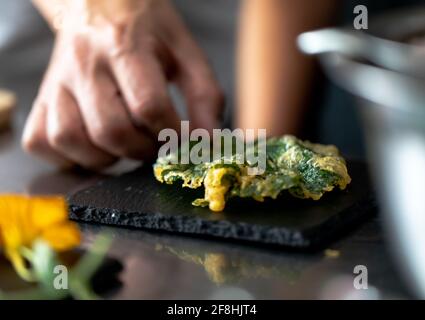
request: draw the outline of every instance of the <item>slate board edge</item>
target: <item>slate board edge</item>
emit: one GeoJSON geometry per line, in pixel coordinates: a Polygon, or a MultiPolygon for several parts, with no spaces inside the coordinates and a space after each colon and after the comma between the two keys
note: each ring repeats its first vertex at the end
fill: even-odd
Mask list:
{"type": "Polygon", "coordinates": [[[296,231],[286,228],[279,227],[254,225],[242,222],[212,221],[194,217],[165,215],[160,213],[153,213],[127,212],[120,210],[108,208],[97,208],[88,206],[70,205],[70,219],[77,221],[150,230],[160,230],[173,233],[208,237],[238,241],[282,246],[303,249],[317,249],[336,238],[344,231],[353,227],[364,220],[376,207],[375,201],[371,199],[366,199],[345,210],[344,215],[349,216],[337,222],[339,215],[335,216],[320,227],[320,232],[324,232],[327,236],[321,238],[310,236],[318,233],[317,227],[300,231],[296,231]]]}
{"type": "Polygon", "coordinates": [[[346,236],[348,232],[352,231],[362,223],[376,215],[378,211],[378,206],[377,201],[374,195],[369,195],[368,197],[354,204],[348,208],[342,213],[333,216],[324,223],[314,228],[303,231],[303,235],[311,239],[311,243],[312,249],[318,249],[343,236],[346,236]],[[345,217],[342,219],[340,218],[341,214],[345,217]],[[319,234],[323,235],[317,238],[319,234]],[[327,236],[323,236],[324,233],[327,236]]]}

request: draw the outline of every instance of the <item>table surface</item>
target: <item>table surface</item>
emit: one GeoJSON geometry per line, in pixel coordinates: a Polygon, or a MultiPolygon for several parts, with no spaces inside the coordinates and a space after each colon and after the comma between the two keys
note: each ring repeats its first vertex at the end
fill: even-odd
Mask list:
{"type": "MultiPolygon", "coordinates": [[[[344,298],[410,298],[393,264],[380,225],[379,216],[365,223],[359,228],[333,244],[328,249],[313,253],[302,253],[208,240],[176,235],[94,225],[81,225],[85,237],[84,246],[88,246],[99,232],[109,230],[113,236],[114,242],[110,252],[111,257],[117,258],[125,267],[119,275],[122,286],[106,296],[112,299],[222,299],[232,298],[249,299],[321,299],[344,298]],[[367,266],[369,290],[355,290],[353,283],[355,275],[353,271],[356,265],[367,266]]],[[[90,174],[58,172],[52,167],[25,154],[21,149],[19,140],[26,115],[35,93],[34,82],[8,81],[7,86],[17,92],[19,99],[19,106],[14,118],[13,129],[0,134],[0,192],[20,192],[34,194],[67,194],[95,182],[101,175],[90,174]]],[[[133,168],[135,163],[123,163],[108,174],[115,174],[133,168]]],[[[0,81],[0,86],[5,84],[0,81]]]]}

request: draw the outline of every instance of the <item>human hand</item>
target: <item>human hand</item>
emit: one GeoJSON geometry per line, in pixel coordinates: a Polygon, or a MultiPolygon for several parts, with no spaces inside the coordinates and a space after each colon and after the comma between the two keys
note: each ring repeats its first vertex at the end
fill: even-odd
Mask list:
{"type": "MultiPolygon", "coordinates": [[[[106,167],[122,157],[145,159],[154,156],[158,132],[164,128],[180,129],[180,120],[169,96],[167,86],[169,82],[175,82],[185,98],[192,127],[201,127],[210,130],[218,126],[222,105],[222,94],[204,55],[192,38],[183,22],[168,0],[83,0],[67,2],[61,27],[57,32],[55,47],[50,64],[24,130],[23,145],[26,150],[61,166],[67,166],[75,164],[94,169],[106,167]]],[[[39,4],[51,0],[38,0],[39,4]]]]}

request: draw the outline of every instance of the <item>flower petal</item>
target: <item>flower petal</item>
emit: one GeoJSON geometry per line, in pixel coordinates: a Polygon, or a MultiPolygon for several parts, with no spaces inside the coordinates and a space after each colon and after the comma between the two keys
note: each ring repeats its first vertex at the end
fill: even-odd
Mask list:
{"type": "Polygon", "coordinates": [[[30,197],[18,195],[0,195],[0,242],[6,249],[15,250],[22,246],[32,247],[33,242],[41,238],[47,237],[46,241],[48,241],[53,248],[58,248],[62,250],[78,245],[80,241],[80,235],[76,225],[75,225],[68,220],[68,210],[66,200],[62,197],[30,197]]]}
{"type": "Polygon", "coordinates": [[[26,245],[32,242],[32,239],[39,233],[32,226],[32,222],[28,214],[29,200],[30,199],[24,196],[14,195],[0,195],[0,227],[1,231],[0,234],[2,238],[0,241],[6,247],[13,247],[15,248],[20,245],[26,245]]]}
{"type": "Polygon", "coordinates": [[[79,245],[81,241],[81,235],[79,230],[75,223],[68,222],[61,223],[62,224],[45,229],[40,237],[44,240],[54,249],[60,251],[65,251],[73,248],[79,245]]]}
{"type": "Polygon", "coordinates": [[[68,220],[68,209],[66,201],[63,197],[35,197],[30,199],[30,205],[29,209],[31,212],[31,219],[34,227],[40,230],[63,222],[68,220]]]}

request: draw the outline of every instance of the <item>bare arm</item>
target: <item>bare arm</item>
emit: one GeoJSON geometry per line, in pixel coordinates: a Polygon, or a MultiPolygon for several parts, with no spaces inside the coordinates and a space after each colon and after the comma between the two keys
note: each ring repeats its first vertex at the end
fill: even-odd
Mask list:
{"type": "Polygon", "coordinates": [[[246,129],[250,128],[255,129],[266,128],[269,136],[291,133],[296,134],[300,128],[305,100],[311,85],[311,81],[314,70],[314,64],[311,59],[302,55],[296,47],[296,38],[301,32],[327,25],[331,22],[337,1],[333,0],[320,0],[316,1],[306,0],[293,1],[271,0],[245,0],[242,8],[239,35],[237,84],[238,82],[238,106],[236,116],[236,126],[246,129]]]}

